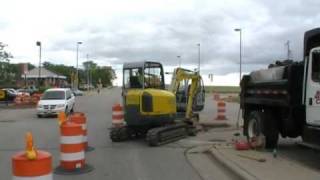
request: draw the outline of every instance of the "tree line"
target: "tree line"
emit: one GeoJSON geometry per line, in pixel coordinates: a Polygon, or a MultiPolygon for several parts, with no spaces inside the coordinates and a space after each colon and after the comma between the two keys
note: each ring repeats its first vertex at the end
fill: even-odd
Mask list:
{"type": "MultiPolygon", "coordinates": [[[[114,70],[110,67],[99,66],[92,61],[87,61],[83,63],[84,69],[78,69],[79,77],[79,84],[87,84],[89,79],[90,85],[95,86],[101,83],[104,87],[112,85],[112,82],[116,77],[114,70]]],[[[14,64],[10,63],[10,59],[14,57],[5,49],[7,45],[1,42],[0,43],[0,87],[15,87],[17,80],[21,79],[20,64],[14,64]]],[[[76,68],[72,66],[68,66],[61,64],[54,64],[50,62],[46,61],[41,66],[57,74],[66,76],[68,83],[70,83],[75,80],[75,76],[76,68]]],[[[28,70],[30,70],[36,67],[28,62],[28,70]]]]}

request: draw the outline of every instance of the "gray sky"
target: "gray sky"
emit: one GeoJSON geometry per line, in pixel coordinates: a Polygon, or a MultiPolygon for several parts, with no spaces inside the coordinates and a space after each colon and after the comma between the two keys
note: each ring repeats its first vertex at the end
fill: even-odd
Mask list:
{"type": "Polygon", "coordinates": [[[13,62],[30,62],[36,64],[38,60],[38,50],[34,43],[38,40],[43,42],[43,60],[62,64],[75,65],[75,50],[77,41],[84,42],[80,47],[80,62],[85,61],[86,53],[101,65],[112,65],[120,69],[122,63],[126,61],[155,60],[162,62],[169,71],[178,64],[177,56],[181,55],[183,67],[196,68],[198,52],[197,43],[201,43],[201,55],[202,71],[204,75],[211,73],[215,75],[217,84],[235,85],[238,81],[239,51],[239,35],[233,28],[243,28],[243,71],[246,72],[265,67],[272,61],[285,58],[286,54],[285,41],[290,40],[293,60],[302,60],[302,47],[303,33],[308,30],[319,26],[320,18],[320,1],[310,0],[285,0],[281,1],[271,0],[227,0],[223,1],[209,0],[125,0],[109,1],[105,0],[75,1],[71,0],[65,1],[60,0],[50,1],[45,0],[39,1],[21,1],[12,0],[3,2],[0,14],[0,41],[9,45],[9,49],[14,56],[13,62]]]}

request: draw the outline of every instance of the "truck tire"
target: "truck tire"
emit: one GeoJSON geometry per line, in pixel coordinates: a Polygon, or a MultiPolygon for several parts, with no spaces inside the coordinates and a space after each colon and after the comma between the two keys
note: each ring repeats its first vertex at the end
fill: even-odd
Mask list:
{"type": "Polygon", "coordinates": [[[263,116],[262,112],[254,111],[250,113],[249,116],[246,117],[249,119],[246,119],[247,123],[245,130],[245,134],[246,134],[248,140],[250,140],[255,137],[262,135],[262,129],[263,131],[262,123],[263,121],[262,116],[263,116]]]}
{"type": "Polygon", "coordinates": [[[273,112],[270,110],[266,110],[264,114],[265,114],[264,125],[263,125],[264,127],[263,132],[266,138],[265,139],[265,148],[268,149],[272,149],[277,148],[278,141],[279,135],[279,127],[278,127],[276,119],[273,112]]]}
{"type": "Polygon", "coordinates": [[[260,111],[252,111],[248,117],[245,131],[248,141],[255,137],[261,136],[265,136],[265,148],[268,149],[273,149],[277,147],[279,130],[274,117],[272,111],[258,112],[260,111]]]}

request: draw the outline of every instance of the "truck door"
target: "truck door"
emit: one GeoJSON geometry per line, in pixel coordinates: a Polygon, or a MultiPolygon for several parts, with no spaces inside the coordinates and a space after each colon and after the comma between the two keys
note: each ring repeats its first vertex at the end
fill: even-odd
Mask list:
{"type": "Polygon", "coordinates": [[[316,126],[320,126],[320,49],[319,47],[311,50],[310,53],[309,57],[309,61],[305,61],[307,68],[308,66],[307,71],[306,76],[307,74],[306,83],[306,94],[305,98],[306,112],[306,120],[307,124],[316,126]]]}

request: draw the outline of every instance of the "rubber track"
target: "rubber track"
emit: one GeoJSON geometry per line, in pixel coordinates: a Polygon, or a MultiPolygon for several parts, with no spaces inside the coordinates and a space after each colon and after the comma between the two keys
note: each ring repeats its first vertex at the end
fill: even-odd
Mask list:
{"type": "Polygon", "coordinates": [[[146,139],[149,145],[152,146],[157,146],[171,142],[176,141],[183,138],[187,136],[187,125],[185,124],[172,124],[174,125],[169,125],[161,127],[150,129],[147,134],[146,139]]]}

